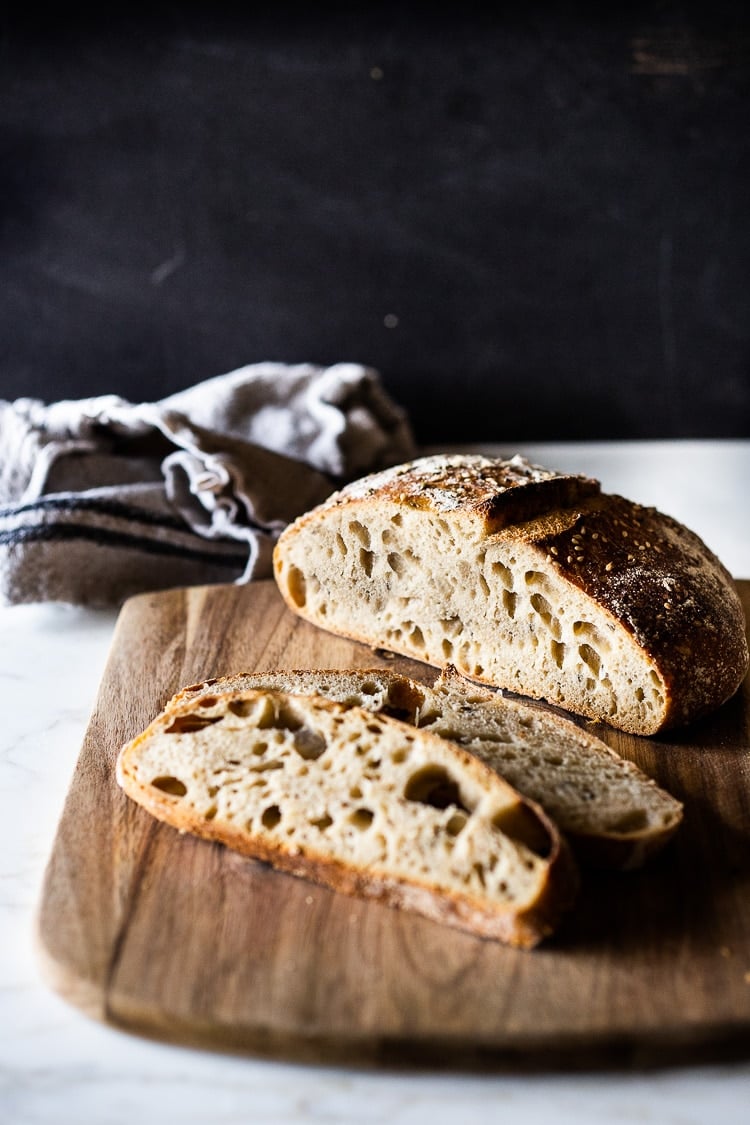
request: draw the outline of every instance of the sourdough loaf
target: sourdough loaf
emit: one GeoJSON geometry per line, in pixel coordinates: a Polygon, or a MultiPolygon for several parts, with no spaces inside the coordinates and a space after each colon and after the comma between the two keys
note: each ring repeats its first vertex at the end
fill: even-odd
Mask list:
{"type": "Polygon", "coordinates": [[[499,774],[519,792],[541,806],[569,840],[579,860],[593,866],[625,870],[639,867],[666,844],[682,822],[682,805],[631,762],[623,759],[592,733],[558,715],[471,683],[451,669],[440,675],[431,687],[389,670],[371,669],[363,670],[304,670],[246,673],[206,680],[182,689],[167,706],[174,706],[200,697],[211,699],[224,692],[253,689],[279,690],[295,694],[314,694],[403,720],[459,744],[499,774]]]}
{"type": "Polygon", "coordinates": [[[148,728],[119,752],[116,779],[128,795],[155,816],[178,829],[216,840],[242,853],[346,893],[373,898],[517,947],[531,947],[553,931],[578,886],[575,867],[558,831],[541,810],[518,795],[505,781],[467,752],[428,731],[419,730],[390,717],[318,697],[252,690],[194,697],[166,709],[148,728]]]}
{"type": "Polygon", "coordinates": [[[291,610],[323,629],[443,667],[452,664],[468,678],[539,699],[630,732],[647,735],[694,720],[718,707],[736,691],[749,665],[744,616],[736,587],[724,566],[696,535],[667,515],[601,491],[598,482],[585,477],[560,475],[516,457],[508,461],[468,455],[427,457],[357,480],[290,525],[281,535],[274,553],[275,578],[291,610]]]}

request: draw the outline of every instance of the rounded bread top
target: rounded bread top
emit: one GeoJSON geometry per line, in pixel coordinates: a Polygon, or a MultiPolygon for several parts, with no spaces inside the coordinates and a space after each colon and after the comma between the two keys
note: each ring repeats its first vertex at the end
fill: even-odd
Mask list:
{"type": "Polygon", "coordinates": [[[600,489],[599,482],[583,475],[562,474],[531,463],[520,455],[507,459],[491,458],[480,455],[454,455],[436,454],[401,464],[352,482],[331,497],[328,502],[341,503],[373,497],[439,513],[458,512],[479,517],[486,522],[488,531],[526,520],[597,494],[600,489]]]}

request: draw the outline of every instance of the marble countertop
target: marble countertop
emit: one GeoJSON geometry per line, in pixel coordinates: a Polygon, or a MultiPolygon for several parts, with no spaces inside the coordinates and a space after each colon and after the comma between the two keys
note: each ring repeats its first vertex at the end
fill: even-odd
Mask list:
{"type": "MultiPolygon", "coordinates": [[[[0,1122],[16,1125],[56,1122],[99,1125],[165,1121],[296,1125],[303,1122],[462,1125],[498,1120],[528,1123],[697,1125],[714,1119],[728,1125],[745,1121],[750,1103],[750,1061],[634,1071],[476,1075],[449,1072],[386,1072],[272,1062],[199,1051],[141,1039],[89,1020],[51,991],[41,977],[34,939],[35,913],[44,869],[108,651],[117,614],[58,605],[0,608],[0,686],[3,720],[0,730],[0,788],[3,805],[0,854],[0,1004],[0,1122]]],[[[698,531],[737,577],[750,577],[750,440],[543,445],[501,449],[505,454],[519,451],[544,464],[598,475],[606,489],[661,508],[698,531]]]]}

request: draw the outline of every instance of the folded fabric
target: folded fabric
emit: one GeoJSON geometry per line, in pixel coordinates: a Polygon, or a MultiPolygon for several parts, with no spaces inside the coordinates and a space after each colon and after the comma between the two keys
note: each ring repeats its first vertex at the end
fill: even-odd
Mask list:
{"type": "Polygon", "coordinates": [[[33,398],[0,403],[0,600],[8,604],[51,600],[93,605],[115,604],[139,591],[216,582],[243,582],[270,575],[272,546],[283,526],[349,479],[412,457],[416,451],[408,418],[386,393],[376,371],[352,363],[329,366],[254,364],[206,381],[154,403],[132,404],[115,395],[46,404],[33,398]]]}

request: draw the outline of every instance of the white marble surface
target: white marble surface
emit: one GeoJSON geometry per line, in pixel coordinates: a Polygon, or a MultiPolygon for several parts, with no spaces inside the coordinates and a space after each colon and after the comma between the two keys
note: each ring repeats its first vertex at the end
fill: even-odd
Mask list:
{"type": "MultiPolygon", "coordinates": [[[[86,1018],[51,992],[41,978],[34,948],[34,916],[44,867],[110,644],[115,615],[56,605],[0,609],[0,790],[2,802],[0,853],[0,1124],[33,1125],[44,1122],[108,1125],[211,1121],[218,1125],[385,1122],[394,1125],[470,1125],[498,1120],[517,1123],[698,1125],[712,1120],[731,1125],[750,1120],[750,1064],[727,1064],[643,1072],[470,1076],[448,1072],[400,1074],[257,1061],[159,1044],[116,1031],[86,1018]]],[[[696,529],[738,577],[750,577],[750,441],[526,446],[521,449],[542,463],[599,475],[605,488],[660,507],[696,529]]]]}

